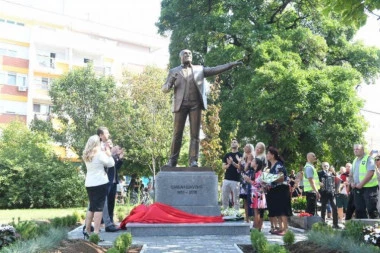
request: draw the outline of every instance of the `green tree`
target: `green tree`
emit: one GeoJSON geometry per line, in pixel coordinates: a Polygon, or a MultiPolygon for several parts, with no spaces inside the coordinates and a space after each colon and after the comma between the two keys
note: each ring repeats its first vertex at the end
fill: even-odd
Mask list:
{"type": "Polygon", "coordinates": [[[90,64],[85,67],[73,69],[58,79],[53,83],[49,92],[53,103],[53,112],[58,118],[61,123],[60,131],[65,138],[62,138],[63,144],[75,148],[73,149],[80,155],[90,135],[96,134],[97,128],[102,125],[106,125],[112,120],[108,117],[109,113],[109,105],[113,100],[116,84],[111,76],[97,76],[90,64]]]}
{"type": "Polygon", "coordinates": [[[29,131],[23,123],[15,121],[5,127],[0,138],[0,208],[27,208],[64,207],[83,206],[85,202],[86,196],[84,184],[84,176],[81,175],[77,165],[59,160],[52,150],[51,140],[45,133],[29,131]]]}
{"type": "Polygon", "coordinates": [[[201,141],[202,153],[205,161],[203,165],[211,167],[218,175],[220,177],[223,175],[222,162],[220,158],[222,154],[221,140],[219,136],[221,128],[220,127],[220,119],[219,115],[221,108],[220,104],[214,102],[219,99],[220,91],[220,84],[217,79],[210,87],[209,102],[207,111],[204,111],[202,115],[202,129],[205,136],[201,141]]]}
{"type": "Polygon", "coordinates": [[[333,1],[325,0],[322,2],[326,5],[325,12],[328,13],[334,11],[341,14],[344,22],[348,22],[356,26],[356,27],[360,27],[364,25],[367,19],[367,13],[371,15],[376,15],[374,16],[380,17],[380,15],[376,14],[375,11],[380,9],[380,1],[376,0],[365,0],[361,1],[353,0],[337,0],[333,1]]]}
{"type": "Polygon", "coordinates": [[[194,63],[206,64],[211,66],[243,57],[246,65],[219,76],[223,82],[219,102],[221,106],[221,129],[220,136],[225,149],[229,142],[228,136],[236,130],[238,139],[253,143],[260,141],[278,147],[289,164],[304,162],[306,152],[313,151],[323,158],[344,161],[350,160],[352,156],[351,144],[362,140],[366,126],[358,112],[364,103],[358,98],[354,88],[363,81],[370,82],[379,74],[380,57],[379,49],[351,42],[357,28],[343,21],[342,16],[334,12],[323,15],[325,8],[324,1],[281,1],[277,0],[265,1],[260,0],[248,1],[227,0],[213,1],[203,1],[197,0],[189,2],[174,0],[162,0],[161,16],[157,24],[160,34],[171,34],[170,52],[171,56],[170,66],[177,64],[174,60],[180,49],[187,48],[192,49],[194,56],[194,63]]]}
{"type": "Polygon", "coordinates": [[[123,96],[123,99],[118,98],[113,107],[123,108],[119,103],[125,103],[126,99],[132,103],[124,104],[124,108],[128,107],[130,111],[128,115],[122,115],[122,119],[124,126],[121,126],[122,121],[117,123],[118,129],[118,134],[124,136],[123,143],[127,143],[127,161],[137,169],[136,172],[140,175],[155,175],[157,168],[160,168],[169,155],[172,131],[172,123],[173,119],[171,111],[171,100],[169,95],[162,92],[161,87],[165,81],[166,75],[166,71],[152,66],[147,66],[141,74],[133,74],[126,71],[123,76],[123,86],[119,88],[118,92],[119,96],[123,96]]]}

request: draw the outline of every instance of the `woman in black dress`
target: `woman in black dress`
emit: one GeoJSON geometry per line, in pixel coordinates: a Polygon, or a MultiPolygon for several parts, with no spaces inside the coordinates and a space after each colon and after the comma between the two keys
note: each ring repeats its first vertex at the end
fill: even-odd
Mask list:
{"type": "Polygon", "coordinates": [[[279,223],[279,227],[276,231],[272,226],[271,233],[279,235],[284,235],[288,228],[288,221],[287,223],[288,216],[291,216],[291,203],[289,187],[287,183],[287,174],[285,166],[283,161],[280,157],[278,152],[276,148],[269,147],[267,155],[267,158],[269,165],[270,170],[269,173],[274,174],[281,175],[278,179],[271,183],[270,189],[267,195],[267,207],[269,212],[268,216],[271,221],[271,224],[275,224],[276,218],[279,223]]]}

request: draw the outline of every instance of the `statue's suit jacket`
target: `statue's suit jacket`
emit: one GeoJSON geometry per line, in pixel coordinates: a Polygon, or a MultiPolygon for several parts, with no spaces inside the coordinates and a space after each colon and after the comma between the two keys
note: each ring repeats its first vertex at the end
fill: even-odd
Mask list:
{"type": "MultiPolygon", "coordinates": [[[[226,64],[214,67],[204,67],[200,65],[191,65],[193,73],[193,80],[197,88],[202,99],[201,104],[203,110],[207,109],[207,97],[205,83],[203,78],[216,75],[230,69],[236,65],[236,63],[228,63],[226,64]]],[[[162,87],[162,91],[166,93],[170,91],[170,89],[174,87],[173,106],[173,112],[179,112],[184,96],[185,90],[186,80],[182,72],[182,66],[178,66],[170,70],[167,79],[165,83],[162,87]],[[171,83],[172,77],[176,77],[173,87],[172,87],[171,83]]]]}

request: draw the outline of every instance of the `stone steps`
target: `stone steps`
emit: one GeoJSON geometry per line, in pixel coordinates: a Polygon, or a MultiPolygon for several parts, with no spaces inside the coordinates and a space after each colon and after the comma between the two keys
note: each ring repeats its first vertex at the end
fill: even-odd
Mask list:
{"type": "Polygon", "coordinates": [[[138,223],[128,223],[126,227],[128,232],[129,232],[134,236],[142,237],[157,236],[191,236],[214,235],[249,235],[250,231],[250,227],[249,223],[238,221],[234,222],[228,221],[229,222],[215,223],[204,223],[200,224],[198,223],[174,224],[154,223],[156,224],[138,223]]]}

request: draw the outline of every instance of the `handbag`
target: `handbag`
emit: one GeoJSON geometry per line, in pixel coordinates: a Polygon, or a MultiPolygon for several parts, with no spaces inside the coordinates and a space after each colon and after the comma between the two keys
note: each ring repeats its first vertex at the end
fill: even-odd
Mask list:
{"type": "Polygon", "coordinates": [[[267,207],[266,199],[265,194],[261,194],[260,198],[258,200],[258,209],[266,209],[267,207]]]}

